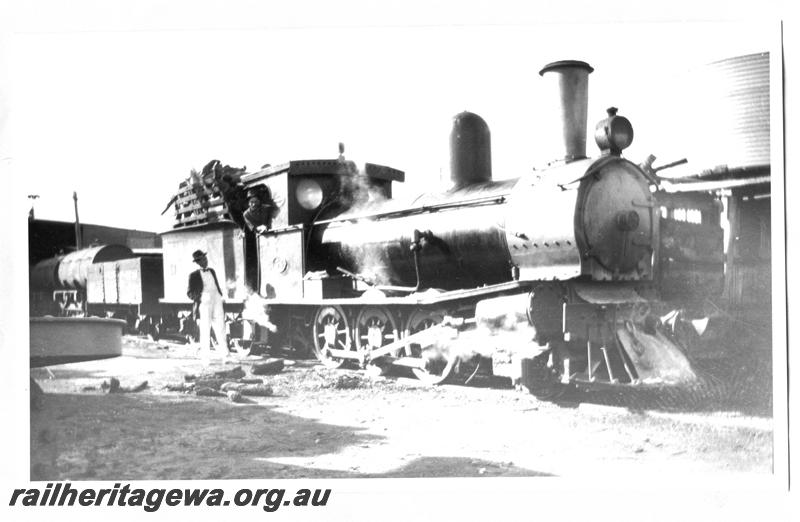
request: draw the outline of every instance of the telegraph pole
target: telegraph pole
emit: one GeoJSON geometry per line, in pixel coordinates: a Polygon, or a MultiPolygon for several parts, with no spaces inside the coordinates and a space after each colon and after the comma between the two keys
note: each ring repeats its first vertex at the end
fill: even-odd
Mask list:
{"type": "Polygon", "coordinates": [[[75,190],[73,193],[75,216],[75,227],[76,249],[79,250],[82,248],[82,241],[78,211],[78,200],[77,193],[75,190]]]}

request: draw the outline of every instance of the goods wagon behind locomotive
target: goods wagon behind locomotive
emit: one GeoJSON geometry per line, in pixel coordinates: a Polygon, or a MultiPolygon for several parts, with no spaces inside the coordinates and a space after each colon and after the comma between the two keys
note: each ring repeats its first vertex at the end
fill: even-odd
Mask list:
{"type": "Polygon", "coordinates": [[[30,298],[31,316],[84,314],[90,275],[96,263],[101,263],[133,257],[132,249],[122,245],[98,245],[43,260],[34,265],[30,272],[30,298]]]}
{"type": "Polygon", "coordinates": [[[40,261],[31,268],[30,287],[30,313],[31,317],[44,316],[80,316],[113,317],[125,320],[128,326],[127,331],[151,335],[156,338],[169,328],[179,327],[177,311],[164,306],[160,302],[164,288],[161,250],[150,248],[133,250],[125,245],[94,245],[93,246],[40,261]]]}

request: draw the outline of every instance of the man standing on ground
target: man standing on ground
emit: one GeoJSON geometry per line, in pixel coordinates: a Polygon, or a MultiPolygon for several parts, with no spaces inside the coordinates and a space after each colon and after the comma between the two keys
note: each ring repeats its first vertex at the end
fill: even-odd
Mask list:
{"type": "Polygon", "coordinates": [[[228,357],[227,343],[223,302],[223,294],[214,270],[208,267],[208,261],[206,253],[201,250],[196,250],[193,254],[193,261],[201,267],[190,274],[187,294],[194,303],[194,309],[199,315],[199,324],[200,352],[203,360],[207,365],[212,357],[210,332],[213,327],[217,343],[217,358],[224,359],[228,357]]]}

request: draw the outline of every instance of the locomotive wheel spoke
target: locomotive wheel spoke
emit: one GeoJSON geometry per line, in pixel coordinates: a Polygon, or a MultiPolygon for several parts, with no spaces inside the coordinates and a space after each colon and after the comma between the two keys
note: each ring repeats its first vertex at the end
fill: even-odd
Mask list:
{"type": "Polygon", "coordinates": [[[331,355],[329,350],[336,349],[348,350],[350,343],[349,330],[346,317],[343,310],[337,306],[326,306],[320,308],[316,314],[313,323],[314,352],[317,357],[326,367],[333,368],[341,367],[345,360],[331,355]]]}
{"type": "Polygon", "coordinates": [[[375,306],[365,306],[359,313],[355,322],[354,331],[354,336],[357,340],[357,344],[356,348],[364,355],[366,360],[369,356],[369,352],[392,342],[398,337],[398,330],[397,323],[391,310],[385,307],[375,306]]]}
{"type": "MultiPolygon", "coordinates": [[[[443,347],[434,342],[424,340],[419,343],[411,343],[405,347],[405,356],[421,359],[425,362],[420,368],[412,368],[412,372],[421,381],[433,385],[442,383],[452,374],[454,363],[454,359],[447,354],[443,347]]],[[[403,337],[418,333],[441,323],[445,315],[444,310],[416,310],[409,316],[403,331],[403,337]]]]}

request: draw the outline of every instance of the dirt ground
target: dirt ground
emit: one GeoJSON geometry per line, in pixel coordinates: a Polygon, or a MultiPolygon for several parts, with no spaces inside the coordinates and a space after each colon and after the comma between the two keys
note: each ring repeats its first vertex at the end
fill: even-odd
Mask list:
{"type": "MultiPolygon", "coordinates": [[[[257,376],[274,389],[272,397],[247,397],[247,403],[234,403],[226,397],[210,397],[165,390],[166,385],[183,383],[186,375],[198,375],[204,370],[193,347],[128,337],[124,340],[123,357],[32,370],[31,375],[45,392],[31,412],[31,480],[83,480],[383,477],[580,476],[648,471],[689,476],[699,473],[737,473],[763,475],[771,473],[773,456],[771,402],[763,397],[731,403],[718,396],[703,407],[648,398],[620,401],[619,394],[580,394],[576,392],[555,403],[540,401],[498,379],[478,379],[470,386],[424,387],[412,378],[371,376],[356,370],[330,370],[310,360],[286,360],[286,367],[277,375],[257,376]],[[101,385],[114,377],[129,388],[148,381],[143,392],[108,393],[101,385]]],[[[249,376],[255,357],[211,367],[218,371],[240,366],[249,376]]]]}

